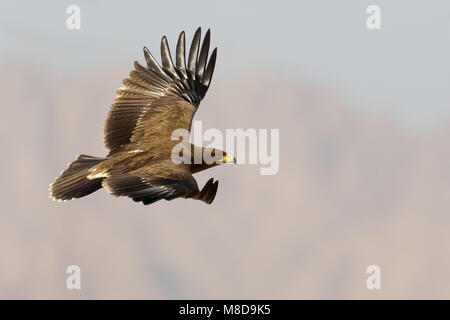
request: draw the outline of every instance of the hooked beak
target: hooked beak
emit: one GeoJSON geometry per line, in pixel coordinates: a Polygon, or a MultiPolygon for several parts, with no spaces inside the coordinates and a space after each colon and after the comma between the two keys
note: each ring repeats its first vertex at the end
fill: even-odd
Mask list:
{"type": "Polygon", "coordinates": [[[231,163],[236,164],[237,162],[235,158],[230,154],[228,154],[222,158],[219,162],[222,163],[231,163]]]}

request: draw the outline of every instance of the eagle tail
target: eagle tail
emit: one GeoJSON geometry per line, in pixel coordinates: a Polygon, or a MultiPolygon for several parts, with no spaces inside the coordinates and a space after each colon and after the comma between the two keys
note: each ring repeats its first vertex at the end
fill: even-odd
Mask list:
{"type": "Polygon", "coordinates": [[[50,196],[53,200],[64,201],[82,197],[88,195],[101,188],[103,178],[99,178],[90,180],[86,177],[89,175],[89,169],[103,161],[107,158],[99,158],[81,154],[77,156],[77,159],[69,164],[67,169],[61,173],[59,177],[49,187],[50,196]]]}

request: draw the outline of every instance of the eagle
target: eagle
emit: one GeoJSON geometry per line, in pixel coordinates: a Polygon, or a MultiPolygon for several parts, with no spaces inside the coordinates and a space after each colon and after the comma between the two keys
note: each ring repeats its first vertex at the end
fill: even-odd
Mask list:
{"type": "Polygon", "coordinates": [[[178,129],[190,130],[193,118],[210,85],[216,61],[217,47],[208,58],[210,43],[210,30],[207,31],[201,45],[201,27],[194,34],[187,61],[185,51],[185,32],[180,33],[176,46],[175,63],[173,62],[166,36],[161,37],[161,66],[145,46],[143,50],[147,67],[135,61],[134,68],[123,82],[124,86],[117,90],[117,94],[108,113],[104,128],[104,142],[108,155],[104,157],[96,157],[80,154],[49,187],[50,196],[53,200],[64,201],[84,197],[103,187],[113,196],[126,196],[147,205],[162,199],[188,198],[202,201],[208,204],[212,203],[217,193],[218,183],[211,177],[200,190],[193,174],[223,163],[236,163],[235,158],[222,150],[197,146],[184,141],[183,158],[191,161],[178,162],[173,160],[174,147],[181,142],[172,139],[172,133],[178,129]],[[198,161],[193,157],[197,154],[208,154],[213,156],[215,161],[205,161],[204,156],[198,161]]]}

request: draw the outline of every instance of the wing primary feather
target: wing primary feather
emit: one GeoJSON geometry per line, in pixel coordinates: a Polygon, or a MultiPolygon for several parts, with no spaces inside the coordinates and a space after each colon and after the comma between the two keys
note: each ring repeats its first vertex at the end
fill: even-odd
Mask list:
{"type": "Polygon", "coordinates": [[[210,43],[210,29],[208,29],[204,38],[201,49],[196,68],[196,79],[201,80],[204,72],[208,56],[210,43]]]}
{"type": "Polygon", "coordinates": [[[185,60],[185,35],[184,31],[182,32],[181,32],[179,37],[178,39],[176,51],[176,68],[181,74],[184,78],[187,78],[185,60]]]}
{"type": "Polygon", "coordinates": [[[199,47],[200,45],[201,27],[199,27],[196,31],[194,35],[190,49],[188,61],[188,65],[187,70],[190,74],[190,75],[193,79],[195,76],[195,72],[198,54],[199,47]]]}
{"type": "Polygon", "coordinates": [[[164,70],[172,76],[172,78],[176,78],[178,77],[174,68],[174,67],[168,43],[166,36],[163,36],[161,42],[161,52],[162,66],[164,70]]]}
{"type": "Polygon", "coordinates": [[[206,70],[203,75],[201,82],[206,88],[206,90],[208,89],[211,81],[215,66],[217,53],[217,46],[213,51],[209,60],[206,70]]]}
{"type": "Polygon", "coordinates": [[[167,80],[171,80],[170,79],[162,69],[161,67],[150,52],[145,46],[144,49],[144,54],[147,64],[148,68],[159,76],[167,81],[167,80]]]}
{"type": "Polygon", "coordinates": [[[204,186],[200,192],[198,198],[203,201],[205,202],[208,191],[213,184],[214,180],[213,178],[210,178],[204,186]]]}
{"type": "Polygon", "coordinates": [[[211,204],[213,201],[216,195],[218,187],[218,181],[217,181],[212,184],[211,188],[209,188],[207,196],[205,201],[207,204],[211,204]]]}

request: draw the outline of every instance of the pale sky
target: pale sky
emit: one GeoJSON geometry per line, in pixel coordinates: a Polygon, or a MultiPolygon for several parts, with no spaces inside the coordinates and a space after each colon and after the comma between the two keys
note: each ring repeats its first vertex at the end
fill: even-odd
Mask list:
{"type": "Polygon", "coordinates": [[[133,60],[143,61],[142,47],[146,45],[159,56],[159,42],[162,35],[166,35],[173,46],[179,32],[185,30],[189,42],[197,26],[212,29],[212,45],[220,47],[216,72],[224,76],[237,77],[248,72],[275,73],[303,81],[307,84],[334,90],[356,108],[369,112],[386,112],[414,131],[433,128],[449,120],[450,116],[450,47],[449,43],[450,21],[450,2],[445,0],[419,1],[356,0],[334,1],[321,0],[279,1],[103,1],[3,1],[0,7],[0,41],[1,58],[22,59],[47,68],[57,68],[71,74],[97,68],[107,68],[112,65],[131,68],[133,60]],[[81,30],[69,31],[66,27],[66,9],[71,3],[81,7],[81,30]],[[367,7],[373,3],[381,7],[381,31],[369,31],[366,26],[367,7]]]}

